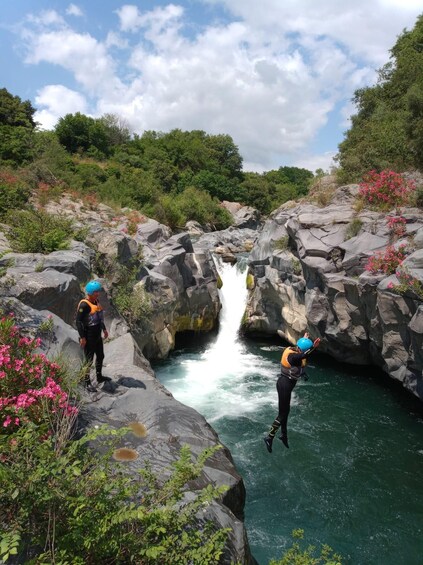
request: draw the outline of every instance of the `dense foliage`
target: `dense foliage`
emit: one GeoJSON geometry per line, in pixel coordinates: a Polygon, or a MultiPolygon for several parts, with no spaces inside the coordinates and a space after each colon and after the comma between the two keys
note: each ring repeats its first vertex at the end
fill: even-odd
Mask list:
{"type": "Polygon", "coordinates": [[[341,167],[341,180],[348,181],[359,180],[363,174],[370,170],[392,169],[402,172],[408,169],[423,169],[423,15],[418,18],[413,30],[402,32],[391,51],[391,59],[379,72],[378,83],[374,86],[360,89],[355,92],[354,102],[357,108],[357,113],[352,119],[352,125],[339,147],[338,161],[341,167]]]}
{"type": "Polygon", "coordinates": [[[173,130],[167,133],[147,131],[140,135],[132,135],[126,123],[111,113],[96,119],[77,112],[60,118],[53,131],[37,131],[33,116],[35,110],[30,103],[10,94],[6,89],[0,89],[0,173],[6,171],[15,175],[20,182],[4,188],[0,197],[0,215],[4,215],[8,208],[18,208],[25,196],[19,192],[20,187],[37,191],[42,204],[69,188],[80,195],[123,207],[133,208],[174,228],[183,228],[188,220],[193,220],[216,229],[223,229],[230,225],[232,218],[228,211],[221,205],[221,201],[234,201],[255,207],[266,214],[286,201],[306,194],[313,174],[309,171],[295,167],[284,167],[261,174],[243,172],[241,156],[231,137],[224,134],[212,135],[200,130],[189,131],[173,130]]]}
{"type": "Polygon", "coordinates": [[[20,98],[11,94],[4,87],[0,91],[0,160],[4,163],[14,165],[26,162],[31,159],[31,152],[32,134],[36,124],[33,119],[35,110],[29,101],[22,102],[20,98]]]}
{"type": "Polygon", "coordinates": [[[209,520],[198,521],[196,514],[227,489],[209,485],[192,497],[185,499],[186,484],[200,475],[205,461],[217,448],[204,451],[195,462],[186,446],[165,478],[159,481],[147,466],[139,475],[123,473],[123,467],[112,459],[112,453],[129,429],[117,431],[102,428],[90,431],[80,439],[71,439],[77,411],[74,387],[61,367],[35,351],[40,341],[21,336],[13,318],[9,316],[0,319],[0,560],[6,563],[11,555],[19,555],[20,563],[101,564],[135,563],[169,565],[191,563],[218,564],[228,532],[217,528],[209,520]],[[95,452],[87,446],[95,444],[98,448],[95,452]]]}

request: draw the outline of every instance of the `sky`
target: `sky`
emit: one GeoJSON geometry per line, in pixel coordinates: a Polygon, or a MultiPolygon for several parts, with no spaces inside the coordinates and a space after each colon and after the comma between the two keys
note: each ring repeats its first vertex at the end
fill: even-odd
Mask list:
{"type": "Polygon", "coordinates": [[[261,172],[285,166],[329,170],[354,110],[352,98],[356,89],[375,84],[378,69],[389,61],[390,50],[403,29],[412,29],[423,8],[423,0],[173,0],[141,0],[130,2],[111,0],[0,0],[0,87],[32,103],[37,110],[35,118],[42,129],[53,129],[59,118],[67,114],[79,112],[95,118],[110,113],[118,115],[137,135],[149,130],[167,132],[176,128],[186,131],[197,129],[212,134],[230,134],[244,160],[244,170],[261,172]]]}

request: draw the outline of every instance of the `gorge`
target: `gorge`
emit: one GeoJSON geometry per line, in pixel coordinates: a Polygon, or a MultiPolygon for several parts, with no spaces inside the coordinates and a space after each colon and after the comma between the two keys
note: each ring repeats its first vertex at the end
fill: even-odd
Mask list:
{"type": "MultiPolygon", "coordinates": [[[[84,416],[88,426],[106,423],[117,428],[130,420],[142,422],[148,431],[147,436],[124,446],[138,451],[140,459],[127,465],[131,471],[148,459],[157,472],[176,458],[181,444],[189,444],[194,454],[220,441],[212,427],[214,418],[180,404],[157,380],[148,360],[167,358],[175,346],[175,337],[183,332],[208,332],[216,327],[221,305],[218,290],[220,278],[212,259],[212,251],[233,263],[248,255],[247,306],[241,325],[244,336],[256,339],[279,336],[292,343],[305,329],[322,338],[322,352],[349,363],[378,366],[416,398],[422,399],[422,371],[423,309],[421,298],[410,289],[403,293],[393,292],[389,285],[396,276],[370,275],[363,269],[368,256],[391,243],[385,215],[367,209],[360,212],[360,230],[352,237],[347,237],[347,229],[356,215],[353,206],[357,185],[340,187],[325,208],[309,202],[284,204],[263,224],[252,209],[240,208],[234,211],[234,226],[223,231],[206,233],[191,224],[186,232],[173,234],[167,227],[148,219],[139,223],[133,238],[123,231],[125,216],[118,217],[106,206],[100,205],[96,211],[86,209],[70,198],[46,205],[51,214],[65,213],[89,230],[85,242],[73,242],[70,249],[47,254],[11,253],[6,233],[0,238],[2,271],[0,304],[5,311],[14,311],[22,330],[37,333],[41,323],[51,317],[54,330],[43,337],[45,352],[65,354],[75,362],[82,360],[76,332],[72,327],[75,305],[81,297],[80,284],[100,270],[109,299],[106,322],[112,338],[106,347],[105,374],[113,379],[109,389],[105,388],[95,398],[85,397],[84,416]],[[120,266],[138,269],[135,287],[141,288],[151,304],[150,317],[132,325],[119,314],[112,300],[120,266]]],[[[224,562],[253,563],[243,522],[245,485],[226,447],[213,456],[206,466],[202,481],[229,485],[229,492],[209,510],[219,524],[231,526],[232,534],[224,562]]],[[[266,387],[261,397],[264,411],[259,417],[261,433],[265,432],[274,411],[275,393],[272,382],[278,354],[269,352],[251,359],[252,382],[244,386],[266,387]],[[253,369],[262,363],[270,369],[262,384],[253,369]]],[[[423,215],[420,209],[403,209],[407,232],[403,239],[413,246],[405,262],[415,277],[423,281],[423,215]]],[[[415,462],[421,448],[416,444],[415,425],[406,440],[413,444],[412,455],[402,450],[402,461],[415,462]]],[[[363,406],[362,422],[371,427],[372,409],[364,410],[366,394],[353,409],[363,406]]],[[[316,404],[310,404],[320,418],[329,413],[332,400],[328,397],[319,416],[316,404]]],[[[326,391],[325,376],[320,374],[310,386],[326,391]]],[[[315,463],[324,456],[320,440],[313,445],[315,463]]],[[[367,473],[379,455],[373,453],[365,462],[367,473]]],[[[392,447],[402,440],[387,427],[392,447]]],[[[340,423],[354,417],[342,409],[338,413],[340,423]]],[[[301,454],[306,459],[308,441],[298,442],[301,454]]],[[[272,482],[263,470],[265,488],[272,492],[272,482]]],[[[218,432],[223,443],[232,444],[226,431],[218,432]]],[[[302,493],[310,493],[308,479],[298,487],[302,493]]],[[[362,429],[357,438],[359,459],[364,433],[362,429]]],[[[352,440],[341,435],[334,448],[352,440]]],[[[235,398],[233,404],[238,412],[244,405],[235,398]]],[[[406,472],[389,460],[389,465],[399,473],[406,472]]],[[[258,464],[269,471],[270,460],[258,464]]],[[[262,440],[254,427],[254,438],[260,444],[262,440]]],[[[336,450],[331,455],[336,472],[336,450]]],[[[235,342],[231,352],[238,361],[235,342]]],[[[377,410],[383,424],[383,407],[377,410]]],[[[311,421],[299,414],[305,426],[311,421]]],[[[354,451],[346,461],[356,461],[354,451]]],[[[240,459],[239,467],[249,476],[240,459]]],[[[319,481],[324,482],[326,475],[321,472],[319,481]]],[[[307,384],[298,393],[307,393],[307,384]]],[[[235,441],[231,452],[238,453],[235,441]]],[[[316,429],[318,419],[309,424],[316,429]]]]}

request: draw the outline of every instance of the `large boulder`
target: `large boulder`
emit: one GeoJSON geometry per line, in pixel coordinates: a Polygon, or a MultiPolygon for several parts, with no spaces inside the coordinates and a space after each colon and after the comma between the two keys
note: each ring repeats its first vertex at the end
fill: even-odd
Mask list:
{"type": "MultiPolygon", "coordinates": [[[[105,356],[104,374],[111,378],[96,395],[94,403],[86,402],[83,407],[82,416],[86,425],[90,427],[106,423],[113,428],[119,428],[132,422],[137,422],[143,425],[145,430],[144,437],[129,434],[123,438],[122,446],[134,450],[138,458],[126,463],[128,472],[136,474],[138,470],[148,463],[155,474],[160,477],[163,473],[163,469],[173,464],[178,458],[181,447],[186,444],[196,456],[205,449],[220,444],[218,436],[201,415],[194,410],[179,403],[157,380],[157,379],[129,333],[105,345],[105,356]]],[[[190,485],[190,491],[193,492],[210,484],[229,486],[228,490],[221,499],[212,505],[209,515],[221,527],[230,527],[231,531],[230,537],[222,563],[230,564],[235,562],[247,565],[255,563],[250,553],[242,519],[245,500],[245,489],[242,479],[235,469],[232,458],[228,450],[223,446],[206,462],[202,476],[190,485]]]]}

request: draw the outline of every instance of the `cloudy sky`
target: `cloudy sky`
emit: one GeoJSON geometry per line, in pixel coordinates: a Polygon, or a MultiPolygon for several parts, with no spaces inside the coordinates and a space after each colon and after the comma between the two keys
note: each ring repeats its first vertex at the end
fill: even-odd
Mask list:
{"type": "Polygon", "coordinates": [[[168,131],[174,128],[185,130],[200,129],[213,134],[230,134],[244,159],[244,170],[264,171],[287,165],[328,169],[353,111],[351,99],[356,88],[374,84],[377,69],[389,60],[389,51],[404,28],[412,29],[423,8],[423,0],[191,0],[157,1],[75,0],[75,4],[63,0],[0,0],[0,69],[3,87],[25,100],[29,99],[37,110],[36,119],[44,128],[52,129],[60,116],[78,111],[94,117],[113,112],[125,119],[139,135],[145,130],[168,131]]]}

